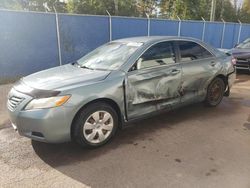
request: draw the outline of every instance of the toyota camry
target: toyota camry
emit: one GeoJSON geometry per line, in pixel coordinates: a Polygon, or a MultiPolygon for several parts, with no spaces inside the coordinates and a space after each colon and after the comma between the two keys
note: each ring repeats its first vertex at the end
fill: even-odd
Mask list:
{"type": "Polygon", "coordinates": [[[235,78],[235,72],[232,57],[196,39],[181,37],[158,36],[160,37],[139,37],[116,40],[103,45],[72,63],[35,73],[20,79],[9,92],[7,106],[11,122],[14,128],[22,135],[38,141],[53,143],[58,143],[73,140],[83,146],[98,147],[108,142],[115,135],[117,128],[126,127],[130,122],[144,118],[160,112],[167,111],[192,103],[203,102],[208,106],[213,107],[217,106],[224,96],[229,96],[231,87],[235,78]]]}

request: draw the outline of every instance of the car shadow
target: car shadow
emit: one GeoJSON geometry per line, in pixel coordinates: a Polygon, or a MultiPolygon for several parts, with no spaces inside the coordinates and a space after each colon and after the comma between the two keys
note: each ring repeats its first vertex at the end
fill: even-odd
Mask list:
{"type": "MultiPolygon", "coordinates": [[[[190,105],[167,113],[165,113],[140,121],[125,129],[119,130],[115,136],[110,142],[103,146],[95,149],[89,149],[83,148],[73,142],[61,144],[49,144],[33,141],[31,142],[35,152],[45,163],[67,176],[75,180],[94,187],[118,187],[130,181],[131,185],[134,185],[143,182],[138,182],[136,177],[130,169],[138,168],[136,164],[148,164],[148,169],[139,169],[137,173],[150,173],[150,169],[155,167],[149,162],[152,160],[151,156],[158,160],[161,159],[161,161],[163,168],[182,160],[176,159],[166,161],[162,157],[167,157],[172,155],[171,152],[167,154],[160,154],[159,149],[167,153],[166,149],[164,137],[171,137],[172,131],[178,129],[178,126],[183,126],[183,122],[193,122],[193,120],[197,120],[199,122],[208,121],[215,117],[226,118],[237,111],[241,107],[240,104],[239,99],[224,98],[221,104],[215,108],[206,108],[202,103],[190,105]],[[137,158],[142,159],[143,162],[136,162],[137,158]],[[146,151],[152,154],[148,158],[146,151]],[[163,140],[159,141],[158,139],[159,135],[163,140]],[[159,142],[162,144],[159,146],[159,142]]],[[[186,129],[193,125],[191,123],[186,123],[186,129]]],[[[173,140],[173,142],[180,142],[177,140],[173,140]]]]}
{"type": "MultiPolygon", "coordinates": [[[[202,121],[206,121],[217,116],[224,116],[226,117],[233,113],[237,110],[239,106],[237,101],[231,100],[227,98],[223,100],[222,104],[215,108],[209,108],[205,107],[201,103],[188,106],[166,113],[162,114],[143,120],[139,121],[131,126],[123,130],[119,130],[115,136],[110,142],[103,146],[95,149],[89,149],[83,148],[73,142],[60,144],[50,144],[32,141],[32,145],[36,154],[46,163],[52,167],[71,177],[74,176],[71,172],[66,169],[68,165],[72,167],[72,164],[76,168],[82,168],[77,165],[85,161],[86,165],[90,161],[94,162],[95,158],[99,159],[106,155],[112,155],[112,151],[125,147],[129,145],[137,145],[137,143],[145,140],[150,141],[154,141],[154,137],[162,131],[170,131],[179,127],[180,122],[183,122],[194,119],[202,121]]],[[[80,178],[75,178],[79,181],[83,180],[80,178]]],[[[187,123],[187,128],[189,126],[187,123]]],[[[98,168],[98,165],[95,167],[98,168]]]]}

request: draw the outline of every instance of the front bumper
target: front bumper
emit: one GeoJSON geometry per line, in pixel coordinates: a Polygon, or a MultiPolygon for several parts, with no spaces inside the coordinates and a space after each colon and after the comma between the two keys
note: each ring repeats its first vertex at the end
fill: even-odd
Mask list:
{"type": "Polygon", "coordinates": [[[73,118],[72,111],[73,111],[71,107],[65,106],[47,109],[43,109],[29,110],[27,111],[22,109],[33,99],[29,96],[16,91],[14,88],[10,92],[8,97],[10,98],[14,96],[24,99],[14,108],[15,109],[11,108],[9,104],[7,104],[8,108],[9,116],[14,128],[17,130],[20,135],[28,137],[34,140],[51,143],[60,143],[70,141],[71,137],[70,130],[71,132],[71,125],[73,118]]]}

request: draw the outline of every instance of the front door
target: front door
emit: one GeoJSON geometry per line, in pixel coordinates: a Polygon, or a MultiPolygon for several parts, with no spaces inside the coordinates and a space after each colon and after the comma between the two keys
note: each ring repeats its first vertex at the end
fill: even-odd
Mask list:
{"type": "Polygon", "coordinates": [[[177,64],[176,61],[175,54],[173,46],[171,42],[161,42],[154,45],[147,50],[144,54],[140,56],[132,69],[128,72],[127,76],[126,93],[127,104],[127,108],[128,120],[133,119],[156,111],[162,109],[168,109],[170,106],[180,102],[180,96],[179,92],[181,80],[181,68],[180,64],[177,64]]]}

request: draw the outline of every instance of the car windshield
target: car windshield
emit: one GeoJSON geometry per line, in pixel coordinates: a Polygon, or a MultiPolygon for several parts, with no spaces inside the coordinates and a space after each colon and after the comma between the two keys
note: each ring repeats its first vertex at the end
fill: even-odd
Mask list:
{"type": "Polygon", "coordinates": [[[96,49],[83,57],[77,61],[80,67],[85,68],[93,69],[106,70],[117,70],[135,51],[136,50],[142,45],[142,43],[132,42],[112,42],[107,44],[106,44],[96,49]]]}
{"type": "Polygon", "coordinates": [[[250,48],[250,38],[249,38],[245,40],[236,47],[238,48],[250,48]]]}

